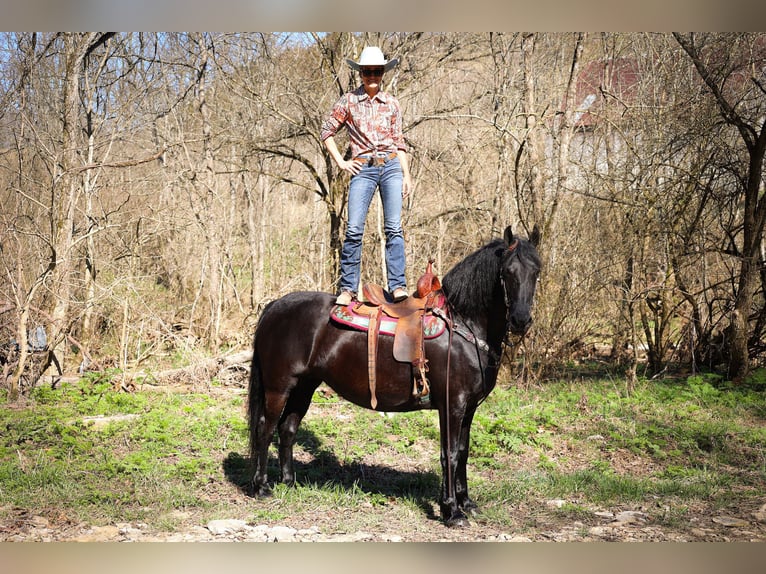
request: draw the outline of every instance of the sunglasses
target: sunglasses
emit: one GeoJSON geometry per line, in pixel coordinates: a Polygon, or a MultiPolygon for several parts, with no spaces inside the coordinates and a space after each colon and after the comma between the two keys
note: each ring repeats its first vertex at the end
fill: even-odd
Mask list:
{"type": "Polygon", "coordinates": [[[361,72],[361,75],[366,76],[382,76],[384,72],[384,68],[362,68],[360,72],[361,72]]]}

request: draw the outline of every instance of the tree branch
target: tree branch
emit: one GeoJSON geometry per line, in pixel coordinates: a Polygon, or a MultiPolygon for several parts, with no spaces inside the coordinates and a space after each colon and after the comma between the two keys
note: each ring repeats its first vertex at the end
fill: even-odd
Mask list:
{"type": "Polygon", "coordinates": [[[708,88],[712,93],[721,112],[726,122],[737,127],[748,149],[752,151],[757,135],[751,126],[746,123],[727,100],[716,83],[710,70],[702,60],[699,51],[694,43],[694,35],[690,34],[688,38],[679,33],[673,33],[674,37],[692,61],[700,76],[708,88]]]}

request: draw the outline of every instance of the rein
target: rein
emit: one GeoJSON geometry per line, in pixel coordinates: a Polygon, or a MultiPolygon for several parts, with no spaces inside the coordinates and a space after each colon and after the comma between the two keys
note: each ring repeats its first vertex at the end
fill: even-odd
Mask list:
{"type": "MultiPolygon", "coordinates": [[[[486,352],[492,359],[499,360],[501,354],[494,352],[486,341],[476,336],[470,328],[466,325],[464,326],[454,321],[449,313],[440,308],[433,308],[431,312],[443,320],[447,326],[450,334],[450,347],[448,350],[448,360],[449,358],[449,351],[451,351],[451,336],[453,333],[459,335],[468,342],[476,346],[477,350],[486,352]]],[[[510,346],[514,346],[512,342],[505,340],[504,343],[510,346]]]]}
{"type": "MultiPolygon", "coordinates": [[[[448,331],[448,341],[445,392],[446,453],[447,479],[448,492],[453,492],[453,478],[451,470],[450,418],[449,414],[450,398],[450,372],[453,335],[457,333],[467,341],[475,345],[482,379],[482,383],[484,387],[484,370],[482,366],[480,351],[485,351],[490,359],[494,361],[499,369],[502,352],[502,348],[499,354],[493,351],[487,342],[476,336],[466,323],[465,328],[452,320],[449,304],[446,309],[436,307],[430,311],[444,320],[448,331]]],[[[506,282],[502,273],[500,278],[503,288],[506,311],[506,331],[502,343],[512,348],[513,344],[508,338],[507,328],[510,322],[511,302],[506,282]]],[[[516,239],[508,247],[509,254],[513,252],[518,246],[520,240],[516,239]]]]}
{"type": "Polygon", "coordinates": [[[450,427],[449,407],[450,403],[449,391],[450,387],[450,374],[451,354],[453,335],[452,323],[450,319],[444,322],[448,325],[449,334],[448,335],[448,345],[445,390],[445,398],[446,408],[445,413],[446,435],[446,448],[447,482],[448,492],[453,492],[453,479],[451,469],[450,427]]]}

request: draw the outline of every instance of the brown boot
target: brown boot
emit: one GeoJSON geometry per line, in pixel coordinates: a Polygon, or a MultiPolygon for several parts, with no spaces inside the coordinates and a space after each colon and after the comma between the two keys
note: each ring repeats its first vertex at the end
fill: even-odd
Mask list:
{"type": "Polygon", "coordinates": [[[405,289],[400,287],[401,288],[397,288],[393,291],[392,295],[394,302],[399,302],[404,300],[408,298],[408,294],[406,290],[405,289]]]}
{"type": "Polygon", "coordinates": [[[342,291],[338,296],[335,301],[337,305],[344,306],[348,306],[352,301],[354,297],[353,293],[349,291],[342,291]]]}

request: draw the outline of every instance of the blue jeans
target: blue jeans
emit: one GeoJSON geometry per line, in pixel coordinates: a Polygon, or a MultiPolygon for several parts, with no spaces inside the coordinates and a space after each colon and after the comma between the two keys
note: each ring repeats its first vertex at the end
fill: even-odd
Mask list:
{"type": "Polygon", "coordinates": [[[398,158],[393,158],[381,166],[366,166],[356,175],[352,177],[349,190],[348,209],[348,225],[341,253],[340,272],[340,291],[350,291],[356,294],[359,284],[363,234],[368,211],[377,187],[379,188],[384,212],[384,231],[386,239],[385,256],[387,271],[388,288],[390,292],[399,287],[406,288],[405,271],[405,247],[401,222],[403,173],[398,158]]]}

